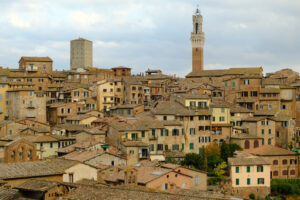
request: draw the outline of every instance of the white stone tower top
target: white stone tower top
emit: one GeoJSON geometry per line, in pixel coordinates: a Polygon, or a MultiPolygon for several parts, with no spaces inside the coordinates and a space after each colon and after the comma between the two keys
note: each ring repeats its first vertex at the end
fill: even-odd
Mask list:
{"type": "Polygon", "coordinates": [[[203,19],[201,14],[200,13],[199,9],[197,7],[195,14],[193,16],[193,32],[191,32],[191,38],[190,38],[192,45],[193,48],[203,48],[204,46],[205,36],[203,31],[202,33],[202,25],[203,19]]]}

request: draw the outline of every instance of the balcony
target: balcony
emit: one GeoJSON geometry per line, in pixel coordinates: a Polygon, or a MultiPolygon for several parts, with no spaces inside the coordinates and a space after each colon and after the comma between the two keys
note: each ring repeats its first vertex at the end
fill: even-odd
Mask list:
{"type": "Polygon", "coordinates": [[[26,108],[29,109],[35,109],[35,106],[32,104],[28,104],[26,108]]]}
{"type": "Polygon", "coordinates": [[[26,71],[31,72],[37,72],[38,71],[38,67],[36,66],[26,66],[26,71]]]}
{"type": "Polygon", "coordinates": [[[149,138],[149,140],[157,140],[159,138],[156,136],[151,135],[149,138]]]}

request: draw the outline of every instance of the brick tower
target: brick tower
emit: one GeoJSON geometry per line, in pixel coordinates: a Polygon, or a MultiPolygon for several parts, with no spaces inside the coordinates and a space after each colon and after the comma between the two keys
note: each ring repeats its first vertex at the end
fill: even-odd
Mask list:
{"type": "Polygon", "coordinates": [[[204,43],[205,39],[204,32],[202,32],[202,23],[203,21],[202,16],[200,13],[199,9],[197,8],[195,13],[193,16],[193,31],[191,34],[192,51],[192,72],[201,71],[203,70],[203,51],[204,43]]]}

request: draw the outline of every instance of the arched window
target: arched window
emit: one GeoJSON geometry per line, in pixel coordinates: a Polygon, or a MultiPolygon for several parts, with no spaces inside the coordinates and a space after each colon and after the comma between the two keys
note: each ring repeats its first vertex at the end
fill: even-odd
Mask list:
{"type": "Polygon", "coordinates": [[[19,160],[22,160],[23,158],[23,147],[19,149],[19,160]]]}
{"type": "Polygon", "coordinates": [[[282,173],[282,175],[288,175],[288,170],[283,170],[282,173]]]}
{"type": "Polygon", "coordinates": [[[259,147],[259,143],[256,139],[254,142],[254,148],[255,148],[259,147]]]}
{"type": "Polygon", "coordinates": [[[273,174],[273,176],[278,176],[278,171],[274,171],[273,174]]]}
{"type": "Polygon", "coordinates": [[[295,170],[290,170],[290,175],[295,175],[295,170]]]}
{"type": "Polygon", "coordinates": [[[278,165],[278,160],[273,160],[273,165],[278,165]]]}
{"type": "Polygon", "coordinates": [[[15,159],[15,151],[12,151],[11,154],[11,161],[14,161],[15,159]]]}
{"type": "Polygon", "coordinates": [[[32,150],[29,150],[27,153],[27,158],[28,160],[32,160],[32,150]]]}
{"type": "Polygon", "coordinates": [[[250,143],[247,139],[244,143],[244,147],[245,149],[249,149],[250,147],[250,143]]]}
{"type": "Polygon", "coordinates": [[[282,159],[282,164],[285,165],[288,163],[286,159],[284,159],[283,161],[282,159]]]}

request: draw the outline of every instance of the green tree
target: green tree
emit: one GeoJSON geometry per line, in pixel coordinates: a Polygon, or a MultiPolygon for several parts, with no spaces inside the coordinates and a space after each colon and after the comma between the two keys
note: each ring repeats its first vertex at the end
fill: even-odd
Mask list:
{"type": "Polygon", "coordinates": [[[201,169],[201,156],[199,154],[193,153],[189,153],[187,154],[186,154],[184,159],[181,163],[182,165],[187,166],[191,168],[201,169]]]}
{"type": "Polygon", "coordinates": [[[178,164],[178,162],[175,158],[171,157],[166,157],[165,162],[167,163],[178,164]]]}
{"type": "Polygon", "coordinates": [[[233,157],[235,151],[239,151],[243,150],[238,144],[234,143],[229,143],[230,153],[230,157],[233,157]]]}
{"type": "Polygon", "coordinates": [[[226,170],[224,170],[228,167],[227,166],[226,162],[223,161],[223,162],[218,165],[218,166],[214,168],[214,174],[217,176],[222,178],[226,172],[226,170]]]}
{"type": "Polygon", "coordinates": [[[202,169],[205,171],[207,171],[208,166],[206,165],[208,165],[207,158],[207,151],[205,147],[203,145],[202,150],[202,164],[201,162],[202,166],[202,169]]]}
{"type": "Polygon", "coordinates": [[[223,142],[221,146],[221,157],[223,161],[227,162],[228,157],[230,157],[231,153],[229,145],[227,143],[223,142]]]}

